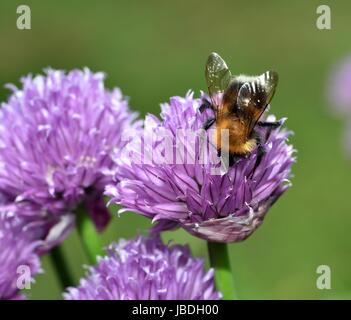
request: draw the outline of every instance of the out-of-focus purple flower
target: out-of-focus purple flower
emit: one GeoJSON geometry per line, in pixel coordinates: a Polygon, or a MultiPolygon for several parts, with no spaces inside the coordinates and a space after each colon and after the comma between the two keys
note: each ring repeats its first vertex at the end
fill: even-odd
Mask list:
{"type": "MultiPolygon", "coordinates": [[[[185,98],[179,97],[171,98],[170,103],[162,105],[161,120],[151,115],[146,117],[144,135],[134,137],[128,146],[130,150],[116,160],[116,184],[107,187],[106,194],[112,197],[112,201],[146,216],[158,222],[153,231],[160,231],[181,226],[193,235],[213,242],[234,242],[244,240],[261,224],[269,208],[289,186],[290,169],[293,162],[293,147],[287,144],[289,132],[279,129],[272,130],[262,129],[259,133],[266,152],[259,166],[254,170],[257,154],[255,149],[247,158],[238,161],[226,171],[213,174],[214,165],[203,160],[200,146],[204,136],[209,141],[210,130],[205,133],[201,128],[206,120],[213,115],[211,110],[199,113],[200,99],[193,99],[193,94],[189,93],[185,98]],[[187,142],[192,132],[196,134],[192,144],[187,142]],[[141,161],[135,161],[135,157],[127,156],[131,154],[140,155],[141,161]],[[173,154],[166,156],[171,144],[173,154]],[[168,162],[161,158],[168,158],[168,162]]],[[[275,117],[271,116],[266,119],[273,122],[275,117]]]]}
{"type": "Polygon", "coordinates": [[[74,226],[75,219],[72,214],[53,215],[44,210],[37,205],[32,205],[25,202],[8,202],[5,197],[0,194],[0,215],[2,211],[8,216],[16,218],[16,224],[21,225],[26,229],[28,234],[30,233],[32,239],[40,240],[40,245],[37,246],[36,251],[40,255],[45,253],[55,246],[62,242],[70,232],[74,226]]]}
{"type": "Polygon", "coordinates": [[[179,245],[167,246],[163,244],[159,237],[145,238],[140,236],[132,240],[122,240],[109,246],[107,256],[99,259],[97,266],[90,268],[87,277],[81,280],[78,288],[69,288],[63,297],[68,300],[186,300],[213,300],[221,298],[221,294],[214,290],[214,273],[212,269],[206,273],[204,269],[203,259],[193,258],[188,247],[179,245]]]}
{"type": "Polygon", "coordinates": [[[136,114],[130,112],[127,101],[122,95],[119,89],[109,91],[104,88],[104,73],[93,73],[87,69],[82,70],[74,70],[68,73],[62,71],[48,69],[44,75],[28,76],[21,79],[23,88],[19,89],[12,85],[7,86],[13,91],[7,103],[3,103],[0,112],[0,192],[4,193],[10,202],[30,204],[35,210],[26,211],[40,220],[43,215],[55,217],[52,221],[72,212],[80,204],[85,205],[98,230],[103,229],[110,218],[104,204],[102,194],[109,177],[103,173],[110,170],[113,164],[111,155],[124,145],[121,134],[125,129],[132,130],[139,127],[139,123],[135,122],[136,114]]]}
{"type": "Polygon", "coordinates": [[[328,85],[329,90],[328,90],[330,102],[329,103],[333,111],[340,115],[351,115],[351,57],[349,57],[336,66],[331,75],[328,85]]]}
{"type": "Polygon", "coordinates": [[[24,288],[27,283],[34,281],[33,276],[39,272],[41,272],[40,265],[40,261],[37,252],[38,248],[42,245],[41,241],[37,241],[32,229],[30,225],[25,224],[22,219],[11,210],[2,210],[0,213],[0,300],[19,299],[24,299],[23,295],[19,293],[19,289],[24,288]]]}

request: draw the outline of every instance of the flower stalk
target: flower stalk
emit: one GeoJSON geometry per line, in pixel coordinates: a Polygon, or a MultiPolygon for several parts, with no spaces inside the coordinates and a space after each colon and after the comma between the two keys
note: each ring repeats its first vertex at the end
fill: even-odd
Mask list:
{"type": "Polygon", "coordinates": [[[68,287],[72,286],[74,283],[73,276],[71,273],[70,269],[65,261],[63,250],[62,246],[56,246],[50,251],[50,255],[49,255],[56,274],[61,286],[62,290],[64,290],[68,287]]]}
{"type": "Polygon", "coordinates": [[[223,243],[219,243],[207,241],[210,263],[211,267],[215,270],[215,279],[216,289],[222,293],[224,300],[234,300],[235,296],[234,282],[229,258],[227,244],[223,243]]]}
{"type": "Polygon", "coordinates": [[[95,264],[97,261],[97,257],[103,255],[102,245],[101,245],[99,237],[95,226],[93,222],[86,211],[84,205],[79,205],[76,212],[77,214],[77,229],[83,248],[88,259],[89,264],[95,264]]]}

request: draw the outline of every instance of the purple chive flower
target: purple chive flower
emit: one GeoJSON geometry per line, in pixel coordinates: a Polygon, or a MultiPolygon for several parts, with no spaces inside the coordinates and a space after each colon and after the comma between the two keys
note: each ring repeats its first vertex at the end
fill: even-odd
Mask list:
{"type": "MultiPolygon", "coordinates": [[[[261,129],[260,134],[266,152],[259,166],[254,170],[257,155],[255,150],[247,158],[239,160],[225,171],[213,173],[214,166],[202,160],[199,147],[204,135],[210,140],[211,131],[199,131],[208,117],[213,116],[212,111],[200,112],[201,99],[194,99],[192,93],[188,93],[185,98],[179,97],[171,98],[170,103],[162,105],[161,120],[151,115],[146,117],[144,135],[134,137],[127,146],[128,151],[116,159],[117,166],[115,175],[116,183],[107,187],[106,194],[112,197],[112,201],[146,216],[158,222],[153,231],[160,231],[177,227],[181,227],[197,237],[216,242],[234,242],[244,240],[261,224],[268,210],[272,205],[289,186],[290,167],[294,161],[292,147],[286,143],[290,132],[280,129],[273,130],[261,129]],[[189,137],[192,133],[196,133],[195,143],[187,143],[182,137],[189,137]],[[171,145],[173,154],[166,156],[166,147],[171,145]],[[169,161],[163,161],[167,156],[169,161]]],[[[274,117],[270,116],[266,119],[274,121],[274,117]]]]}
{"type": "Polygon", "coordinates": [[[12,211],[2,210],[0,213],[0,300],[19,299],[23,299],[25,296],[19,293],[19,288],[24,287],[26,281],[34,282],[33,276],[41,271],[40,266],[40,261],[37,252],[42,243],[34,239],[35,237],[30,225],[25,225],[21,219],[12,211]]]}
{"type": "Polygon", "coordinates": [[[330,102],[330,106],[332,107],[332,111],[338,114],[343,115],[351,115],[351,57],[349,57],[343,61],[336,66],[333,71],[329,80],[328,87],[329,98],[330,102]]]}
{"type": "Polygon", "coordinates": [[[4,203],[0,206],[0,211],[9,212],[11,215],[16,217],[26,229],[30,230],[33,239],[41,240],[36,250],[37,253],[41,255],[48,252],[52,248],[62,242],[67,236],[73,228],[75,220],[73,214],[53,215],[42,209],[37,206],[31,206],[30,204],[23,202],[4,203]]]}
{"type": "Polygon", "coordinates": [[[214,290],[214,273],[212,269],[208,272],[204,271],[203,259],[193,258],[188,247],[178,245],[168,246],[163,244],[159,237],[145,238],[140,236],[132,240],[121,240],[110,245],[107,251],[108,255],[100,259],[96,267],[90,267],[87,277],[81,280],[78,288],[69,288],[63,297],[68,300],[214,300],[221,299],[221,294],[214,290]]]}
{"type": "Polygon", "coordinates": [[[47,69],[44,75],[22,77],[22,88],[19,89],[12,85],[7,86],[12,90],[12,94],[6,103],[3,103],[0,112],[0,191],[12,202],[29,204],[38,209],[29,211],[33,214],[33,218],[53,220],[70,213],[80,204],[85,205],[98,230],[102,230],[110,219],[102,197],[103,190],[109,179],[105,173],[113,166],[112,154],[125,144],[122,140],[122,130],[130,130],[138,128],[139,124],[134,122],[136,114],[129,111],[127,100],[122,95],[119,89],[109,91],[104,88],[104,73],[93,73],[87,69],[71,71],[67,73],[57,70],[47,69]]]}

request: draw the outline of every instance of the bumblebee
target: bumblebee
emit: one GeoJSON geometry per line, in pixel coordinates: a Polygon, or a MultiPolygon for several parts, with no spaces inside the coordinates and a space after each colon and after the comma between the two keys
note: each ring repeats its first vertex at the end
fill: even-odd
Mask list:
{"type": "Polygon", "coordinates": [[[278,83],[278,74],[273,71],[267,71],[259,76],[244,76],[246,75],[233,76],[227,66],[224,60],[216,53],[211,53],[207,61],[205,71],[205,75],[208,87],[210,101],[204,99],[203,103],[200,107],[201,113],[207,108],[211,108],[214,112],[214,117],[209,119],[204,123],[203,127],[206,131],[215,123],[214,140],[219,156],[223,150],[229,154],[229,166],[233,165],[238,159],[248,156],[253,150],[257,149],[257,154],[255,168],[259,165],[265,152],[265,150],[261,142],[261,137],[255,129],[257,127],[266,127],[272,130],[283,124],[279,121],[273,122],[260,121],[261,117],[267,108],[273,97],[278,83]],[[229,134],[229,142],[227,146],[222,146],[221,143],[223,129],[227,129],[229,134]]]}

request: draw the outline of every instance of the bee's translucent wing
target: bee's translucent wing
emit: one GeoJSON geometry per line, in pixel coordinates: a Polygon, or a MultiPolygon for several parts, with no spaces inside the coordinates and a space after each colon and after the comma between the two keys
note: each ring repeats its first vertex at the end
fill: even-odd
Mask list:
{"type": "Polygon", "coordinates": [[[264,102],[266,106],[270,103],[273,97],[278,83],[279,77],[277,72],[273,71],[267,71],[258,77],[258,81],[262,86],[265,93],[265,100],[264,102]]]}
{"type": "Polygon", "coordinates": [[[278,82],[278,74],[273,71],[268,71],[263,74],[257,77],[251,81],[244,83],[240,88],[238,93],[237,102],[237,107],[239,111],[241,110],[247,123],[248,134],[250,134],[271,101],[274,95],[278,82]],[[246,111],[245,108],[249,108],[246,111]]]}
{"type": "Polygon", "coordinates": [[[237,106],[239,110],[243,110],[244,108],[248,107],[252,99],[253,95],[253,90],[249,82],[246,82],[240,87],[237,98],[237,106]]]}
{"type": "Polygon", "coordinates": [[[231,74],[224,60],[216,53],[211,53],[207,61],[205,70],[205,74],[209,93],[213,106],[218,109],[220,105],[220,101],[221,95],[227,88],[230,82],[231,78],[231,74]]]}
{"type": "Polygon", "coordinates": [[[246,126],[248,136],[255,121],[253,118],[253,114],[249,112],[249,106],[252,105],[253,97],[253,88],[250,82],[245,82],[240,88],[237,96],[236,111],[237,115],[246,122],[246,126]]]}

